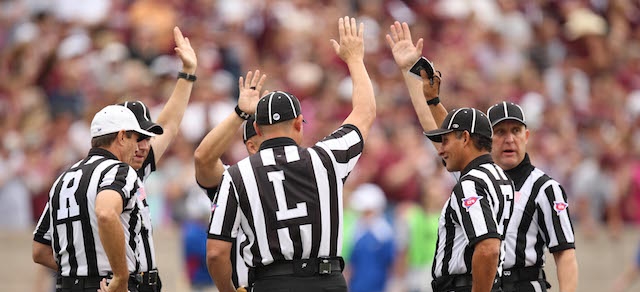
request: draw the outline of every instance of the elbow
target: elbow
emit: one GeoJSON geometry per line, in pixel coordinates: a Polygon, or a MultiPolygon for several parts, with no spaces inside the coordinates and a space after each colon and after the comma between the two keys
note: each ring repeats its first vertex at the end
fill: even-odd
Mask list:
{"type": "Polygon", "coordinates": [[[112,209],[96,207],[95,211],[98,224],[103,224],[108,223],[114,220],[118,220],[119,215],[113,210],[112,209]]]}
{"type": "Polygon", "coordinates": [[[474,252],[474,256],[478,256],[480,258],[489,260],[490,259],[499,259],[500,254],[500,250],[501,240],[494,238],[490,238],[482,241],[477,244],[474,252]]]}
{"type": "Polygon", "coordinates": [[[206,163],[206,150],[200,146],[195,150],[194,155],[194,160],[196,168],[196,169],[206,163]]]}

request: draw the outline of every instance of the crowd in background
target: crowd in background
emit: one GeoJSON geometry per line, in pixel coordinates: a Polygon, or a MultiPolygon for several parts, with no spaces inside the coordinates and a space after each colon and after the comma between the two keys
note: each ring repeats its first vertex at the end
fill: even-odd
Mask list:
{"type": "MultiPolygon", "coordinates": [[[[236,107],[238,77],[257,68],[268,75],[266,89],[290,91],[301,100],[305,124],[305,147],[323,137],[344,120],[350,109],[351,84],[346,66],[335,54],[328,40],[337,38],[336,19],[348,14],[365,23],[365,63],[375,87],[378,115],[360,162],[346,183],[351,190],[366,182],[380,186],[386,198],[385,218],[396,228],[395,244],[399,256],[392,262],[394,273],[409,273],[414,266],[426,266],[431,260],[422,248],[415,248],[415,233],[436,240],[419,218],[435,219],[454,181],[442,166],[434,147],[424,138],[401,75],[383,38],[394,20],[408,22],[415,38],[425,38],[424,54],[443,73],[441,100],[448,109],[469,106],[484,110],[503,99],[523,105],[531,135],[528,150],[534,164],[564,185],[576,227],[592,237],[607,231],[614,239],[624,224],[640,224],[640,2],[632,0],[291,0],[133,0],[0,0],[0,228],[31,230],[47,201],[50,186],[62,170],[86,155],[89,146],[89,123],[97,109],[124,100],[141,100],[154,109],[154,118],[172,92],[180,62],[173,53],[172,27],[179,26],[198,54],[198,76],[180,132],[156,172],[146,182],[149,203],[157,226],[179,226],[184,222],[207,218],[210,211],[194,178],[193,152],[203,136],[236,107]]],[[[224,163],[233,164],[247,155],[239,133],[236,145],[224,156],[224,163]]]]}

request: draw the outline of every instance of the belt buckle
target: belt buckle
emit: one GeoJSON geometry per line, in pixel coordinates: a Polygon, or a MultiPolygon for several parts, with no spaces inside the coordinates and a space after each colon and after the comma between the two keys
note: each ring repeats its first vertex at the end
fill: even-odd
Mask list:
{"type": "Polygon", "coordinates": [[[319,260],[318,272],[320,275],[324,275],[331,274],[332,269],[331,268],[331,262],[330,258],[326,257],[320,257],[319,260]]]}
{"type": "Polygon", "coordinates": [[[158,272],[157,270],[153,270],[148,272],[148,284],[152,286],[157,285],[158,279],[158,272]]]}

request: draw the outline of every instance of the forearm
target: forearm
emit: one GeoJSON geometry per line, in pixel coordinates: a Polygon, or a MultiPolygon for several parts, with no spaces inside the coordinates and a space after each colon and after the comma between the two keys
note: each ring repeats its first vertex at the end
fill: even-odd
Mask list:
{"type": "Polygon", "coordinates": [[[376,114],[376,103],[372,83],[369,76],[363,61],[359,60],[357,61],[351,61],[347,63],[352,80],[353,86],[352,101],[353,111],[359,110],[367,118],[369,123],[372,123],[376,114]]]}
{"type": "Polygon", "coordinates": [[[410,96],[412,104],[417,115],[420,123],[424,131],[428,131],[433,130],[437,128],[439,124],[437,124],[425,100],[422,88],[423,86],[422,81],[410,75],[407,70],[403,70],[402,74],[410,96]]]}
{"type": "Polygon", "coordinates": [[[231,262],[229,257],[215,257],[207,256],[207,265],[209,272],[217,287],[220,292],[234,292],[235,288],[231,280],[232,276],[231,262]]]}
{"type": "Polygon", "coordinates": [[[444,120],[445,119],[448,112],[441,102],[436,105],[428,105],[428,106],[435,121],[436,125],[441,125],[444,120]]]}
{"type": "Polygon", "coordinates": [[[58,271],[58,266],[55,260],[52,247],[36,241],[33,241],[32,248],[32,257],[34,262],[46,267],[54,271],[58,271]]]}
{"type": "Polygon", "coordinates": [[[224,169],[220,160],[221,156],[227,151],[231,144],[238,129],[242,124],[243,120],[234,112],[227,116],[224,120],[207,134],[201,142],[194,154],[195,160],[196,179],[201,184],[208,187],[213,186],[211,183],[219,183],[224,169]]]}
{"type": "Polygon", "coordinates": [[[478,243],[475,248],[472,259],[472,292],[490,292],[497,272],[497,267],[499,259],[500,241],[499,239],[489,238],[478,243]]]}
{"type": "Polygon", "coordinates": [[[569,249],[561,251],[553,253],[556,264],[557,270],[557,274],[560,292],[575,292],[577,288],[578,276],[578,269],[577,262],[575,254],[575,249],[569,249]]]}
{"type": "Polygon", "coordinates": [[[98,224],[99,236],[114,275],[118,277],[128,277],[129,271],[128,271],[125,248],[124,231],[120,222],[118,214],[114,212],[110,212],[109,214],[105,214],[101,216],[98,216],[98,224]]]}

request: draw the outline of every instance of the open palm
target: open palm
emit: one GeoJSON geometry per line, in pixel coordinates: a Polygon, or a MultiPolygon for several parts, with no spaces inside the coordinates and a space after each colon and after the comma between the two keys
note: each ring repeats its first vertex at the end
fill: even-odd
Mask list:
{"type": "Polygon", "coordinates": [[[419,59],[422,54],[423,44],[423,40],[421,37],[414,46],[413,44],[410,31],[407,23],[400,23],[396,21],[393,25],[390,26],[390,34],[386,34],[386,39],[389,46],[391,48],[394,59],[398,66],[403,70],[407,70],[419,59]]]}

